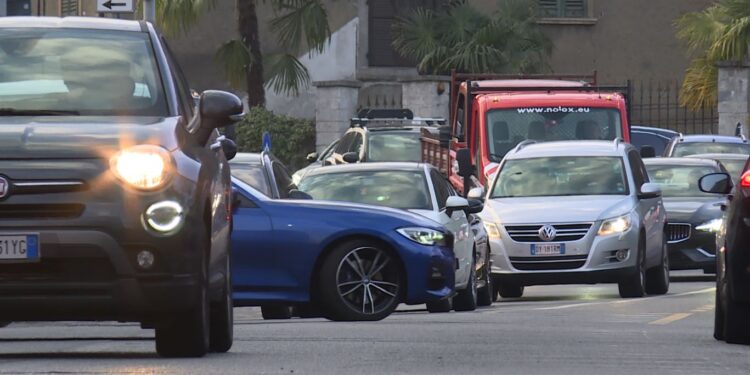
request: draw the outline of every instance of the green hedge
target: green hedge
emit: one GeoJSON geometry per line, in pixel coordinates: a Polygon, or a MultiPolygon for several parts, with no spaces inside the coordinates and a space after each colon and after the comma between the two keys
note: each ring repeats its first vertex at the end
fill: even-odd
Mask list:
{"type": "Polygon", "coordinates": [[[282,115],[277,115],[261,107],[255,107],[250,110],[247,116],[236,128],[236,141],[240,152],[260,152],[262,145],[262,136],[265,131],[269,132],[271,136],[272,153],[284,162],[291,173],[307,165],[306,155],[315,150],[315,126],[313,121],[305,119],[297,119],[282,115]]]}

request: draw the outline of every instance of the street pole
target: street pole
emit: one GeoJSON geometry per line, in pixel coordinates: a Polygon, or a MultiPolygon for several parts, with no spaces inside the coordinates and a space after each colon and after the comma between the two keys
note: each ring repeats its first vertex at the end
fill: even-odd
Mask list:
{"type": "Polygon", "coordinates": [[[156,0],[143,0],[144,12],[144,20],[150,22],[154,23],[156,18],[156,0]]]}

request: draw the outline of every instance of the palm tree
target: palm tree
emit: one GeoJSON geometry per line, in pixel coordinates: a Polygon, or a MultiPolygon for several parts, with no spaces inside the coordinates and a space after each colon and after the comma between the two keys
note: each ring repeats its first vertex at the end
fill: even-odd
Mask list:
{"type": "Polygon", "coordinates": [[[536,22],[536,10],[532,2],[524,0],[505,0],[500,2],[500,8],[496,13],[489,15],[471,6],[465,1],[458,1],[438,11],[420,8],[415,9],[407,17],[399,19],[394,26],[395,38],[393,44],[397,52],[407,59],[416,61],[418,70],[423,73],[444,74],[454,68],[458,71],[476,73],[531,73],[549,69],[547,60],[552,48],[552,43],[542,31],[536,22]]]}
{"type": "Polygon", "coordinates": [[[690,52],[697,54],[686,71],[680,94],[680,103],[694,110],[716,106],[717,100],[717,83],[718,77],[717,63],[721,62],[740,63],[748,59],[750,50],[750,0],[723,0],[702,11],[685,14],[675,22],[678,38],[685,42],[690,52]]]}

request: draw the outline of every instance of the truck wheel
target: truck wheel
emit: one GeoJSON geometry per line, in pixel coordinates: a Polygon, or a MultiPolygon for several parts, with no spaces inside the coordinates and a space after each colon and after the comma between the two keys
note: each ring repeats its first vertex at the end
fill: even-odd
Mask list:
{"type": "Polygon", "coordinates": [[[492,305],[494,296],[495,294],[492,280],[490,275],[489,256],[488,254],[483,271],[484,287],[478,289],[478,297],[477,302],[478,306],[488,306],[492,305]]]}
{"type": "MultiPolygon", "coordinates": [[[[198,277],[199,285],[196,298],[198,302],[194,307],[186,311],[176,313],[157,325],[155,334],[157,354],[164,357],[203,357],[209,349],[209,332],[210,326],[209,317],[208,270],[207,257],[204,252],[201,263],[201,271],[198,277]]],[[[207,246],[204,239],[203,249],[207,246]]]]}
{"type": "Polygon", "coordinates": [[[231,275],[231,269],[230,252],[227,253],[224,272],[225,278],[225,282],[222,291],[222,295],[220,300],[211,304],[210,315],[210,351],[218,353],[225,353],[231,349],[233,342],[233,305],[231,275]]]}
{"type": "Polygon", "coordinates": [[[262,305],[261,308],[262,316],[264,320],[281,320],[290,319],[292,316],[292,309],[290,306],[282,305],[262,305]]]}
{"type": "Polygon", "coordinates": [[[523,296],[524,290],[524,286],[519,284],[509,283],[504,282],[500,283],[498,293],[503,298],[519,298],[523,296]]]}
{"type": "Polygon", "coordinates": [[[337,246],[324,261],[320,270],[318,283],[321,306],[326,310],[324,316],[337,321],[374,321],[381,320],[390,315],[401,301],[404,277],[398,260],[385,248],[378,244],[365,240],[352,240],[337,246]]]}
{"type": "Polygon", "coordinates": [[[459,291],[453,299],[453,306],[455,311],[474,311],[477,306],[477,290],[475,261],[472,261],[470,268],[470,273],[468,283],[465,289],[459,291]]]}
{"type": "Polygon", "coordinates": [[[645,244],[643,236],[642,234],[639,238],[639,242],[636,257],[637,255],[636,267],[635,271],[631,275],[627,277],[618,284],[619,293],[622,298],[642,298],[645,294],[645,281],[646,277],[645,264],[645,244]]]}
{"type": "Polygon", "coordinates": [[[666,238],[663,242],[662,251],[662,259],[658,266],[653,267],[647,271],[645,290],[647,294],[654,295],[662,295],[668,293],[670,281],[669,276],[669,262],[666,238]]]}

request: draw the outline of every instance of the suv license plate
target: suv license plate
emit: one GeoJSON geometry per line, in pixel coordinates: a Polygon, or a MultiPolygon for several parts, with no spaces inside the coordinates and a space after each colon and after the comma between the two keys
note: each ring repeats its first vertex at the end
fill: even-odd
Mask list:
{"type": "Polygon", "coordinates": [[[556,243],[551,243],[547,244],[530,244],[530,251],[531,255],[565,255],[565,248],[564,244],[556,243]]]}
{"type": "Polygon", "coordinates": [[[35,261],[39,260],[40,249],[39,242],[39,234],[19,234],[17,235],[0,235],[0,261],[35,261]]]}

